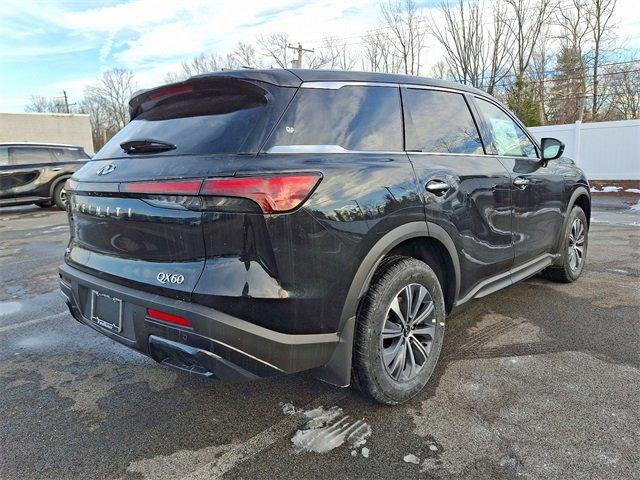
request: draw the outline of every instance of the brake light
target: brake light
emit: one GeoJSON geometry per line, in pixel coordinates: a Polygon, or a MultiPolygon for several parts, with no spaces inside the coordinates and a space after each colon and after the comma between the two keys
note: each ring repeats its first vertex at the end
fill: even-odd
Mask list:
{"type": "Polygon", "coordinates": [[[207,195],[248,198],[257,203],[264,213],[272,213],[285,212],[293,209],[300,205],[310,194],[319,182],[321,177],[319,173],[288,175],[264,177],[245,177],[223,178],[205,180],[201,193],[207,195]]]}
{"type": "Polygon", "coordinates": [[[194,90],[192,86],[184,85],[186,86],[179,86],[166,88],[149,94],[148,98],[152,100],[156,100],[160,98],[164,98],[178,95],[186,93],[190,93],[194,90]]]}
{"type": "Polygon", "coordinates": [[[157,310],[149,308],[147,308],[146,311],[148,317],[156,320],[181,326],[189,328],[193,328],[191,323],[186,318],[176,315],[171,314],[157,310]]]}
{"type": "Polygon", "coordinates": [[[169,181],[159,181],[141,182],[123,183],[121,186],[121,191],[129,193],[139,193],[165,195],[198,195],[202,182],[201,180],[173,180],[169,181]]]}

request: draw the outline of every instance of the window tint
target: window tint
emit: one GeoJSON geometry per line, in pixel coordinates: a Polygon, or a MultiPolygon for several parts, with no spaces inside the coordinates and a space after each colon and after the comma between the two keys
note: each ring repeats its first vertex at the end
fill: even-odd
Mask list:
{"type": "Polygon", "coordinates": [[[405,89],[403,93],[403,102],[405,114],[406,144],[406,149],[427,152],[480,154],[484,153],[479,134],[465,99],[461,94],[431,90],[417,89],[405,89]]]}
{"type": "Polygon", "coordinates": [[[13,164],[39,164],[50,163],[52,162],[52,158],[47,148],[33,147],[11,147],[9,150],[10,162],[13,164]]]}
{"type": "Polygon", "coordinates": [[[338,89],[320,89],[300,88],[267,144],[266,149],[276,146],[303,145],[336,145],[348,150],[383,151],[402,151],[402,124],[399,93],[399,89],[394,87],[356,86],[345,86],[338,89]]]}
{"type": "Polygon", "coordinates": [[[7,165],[8,163],[8,148],[6,147],[2,148],[1,146],[0,148],[0,165],[7,165]]]}
{"type": "Polygon", "coordinates": [[[479,109],[485,120],[490,131],[494,145],[498,155],[522,157],[537,158],[536,150],[534,146],[522,130],[506,113],[496,106],[487,101],[477,98],[477,102],[479,109]]]}
{"type": "Polygon", "coordinates": [[[54,157],[54,161],[59,162],[66,162],[73,161],[81,159],[86,159],[89,157],[81,149],[61,148],[52,148],[50,150],[54,157]]]}
{"type": "Polygon", "coordinates": [[[166,152],[154,153],[154,155],[206,154],[244,152],[245,144],[251,135],[260,135],[265,128],[270,128],[269,118],[280,113],[272,112],[273,108],[282,109],[280,97],[285,95],[276,91],[270,96],[266,90],[248,82],[225,78],[176,87],[168,87],[163,90],[151,92],[136,108],[133,119],[108,142],[93,158],[129,157],[119,145],[123,142],[136,139],[152,139],[176,145],[176,149],[166,152]]]}

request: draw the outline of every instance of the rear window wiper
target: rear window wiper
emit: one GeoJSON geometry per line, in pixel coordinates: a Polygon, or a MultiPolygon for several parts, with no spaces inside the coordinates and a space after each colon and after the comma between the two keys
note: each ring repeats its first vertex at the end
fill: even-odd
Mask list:
{"type": "Polygon", "coordinates": [[[120,143],[120,147],[128,154],[136,154],[149,153],[162,152],[176,149],[176,145],[161,141],[150,139],[135,139],[120,143]]]}

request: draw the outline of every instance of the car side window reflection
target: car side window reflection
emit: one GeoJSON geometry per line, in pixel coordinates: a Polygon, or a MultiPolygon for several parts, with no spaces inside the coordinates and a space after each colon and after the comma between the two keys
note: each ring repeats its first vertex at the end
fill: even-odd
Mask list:
{"type": "Polygon", "coordinates": [[[406,141],[406,149],[410,151],[446,153],[475,154],[484,154],[480,136],[464,97],[460,94],[433,90],[417,89],[409,88],[403,91],[403,100],[405,115],[406,141]]]}
{"type": "Polygon", "coordinates": [[[499,108],[491,103],[480,98],[476,98],[478,107],[490,131],[497,154],[501,156],[509,156],[518,157],[537,158],[536,148],[519,126],[504,112],[499,108]]]}
{"type": "Polygon", "coordinates": [[[7,165],[8,163],[9,158],[8,155],[8,148],[4,147],[6,148],[0,148],[0,165],[7,165]]]}

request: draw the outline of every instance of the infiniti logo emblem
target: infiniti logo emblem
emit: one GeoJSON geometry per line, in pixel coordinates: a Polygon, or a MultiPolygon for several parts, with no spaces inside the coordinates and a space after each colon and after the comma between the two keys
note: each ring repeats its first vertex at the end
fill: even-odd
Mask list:
{"type": "Polygon", "coordinates": [[[107,165],[106,165],[97,170],[97,175],[102,176],[106,175],[112,172],[116,169],[116,165],[112,163],[107,165]]]}

